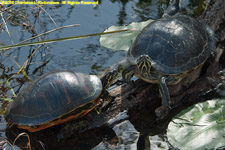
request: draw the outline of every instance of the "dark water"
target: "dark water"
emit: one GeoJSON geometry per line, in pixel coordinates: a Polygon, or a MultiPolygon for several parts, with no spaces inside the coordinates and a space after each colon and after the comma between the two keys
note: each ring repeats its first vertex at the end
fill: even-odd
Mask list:
{"type": "MultiPolygon", "coordinates": [[[[91,5],[60,5],[46,5],[41,9],[26,5],[17,5],[11,8],[9,12],[2,13],[5,19],[11,15],[12,15],[11,20],[6,20],[8,29],[10,32],[11,38],[6,31],[0,33],[0,45],[11,45],[13,40],[15,44],[30,37],[36,33],[39,34],[55,28],[55,25],[48,15],[50,15],[58,27],[60,27],[72,24],[80,24],[80,26],[56,31],[48,35],[43,36],[41,40],[52,39],[86,34],[102,32],[107,28],[113,25],[123,25],[135,22],[144,21],[148,19],[156,19],[160,17],[167,6],[168,2],[164,0],[105,0],[103,1],[99,0],[99,4],[95,6],[91,5]],[[31,31],[27,31],[23,23],[25,23],[31,31]]],[[[99,37],[91,37],[89,38],[52,43],[41,46],[34,55],[25,69],[30,79],[32,80],[45,73],[50,71],[62,69],[67,69],[84,73],[99,74],[104,70],[120,60],[126,56],[126,52],[122,51],[113,51],[100,46],[99,41],[99,37]]],[[[6,88],[10,85],[4,84],[6,76],[10,77],[15,73],[19,71],[20,67],[25,63],[28,57],[38,46],[26,46],[28,47],[14,48],[0,55],[1,68],[5,70],[5,76],[1,78],[1,87],[0,96],[11,98],[13,95],[11,91],[6,88]]],[[[187,0],[181,2],[181,6],[185,12],[191,15],[197,15],[201,14],[204,5],[202,0],[196,1],[191,3],[187,0]]],[[[24,74],[13,76],[11,80],[8,82],[15,92],[18,94],[24,86],[20,84],[23,82],[28,83],[24,80],[24,74]]],[[[5,129],[5,122],[0,122],[1,129],[5,129]]],[[[3,131],[0,136],[6,137],[5,136],[3,131]]]]}

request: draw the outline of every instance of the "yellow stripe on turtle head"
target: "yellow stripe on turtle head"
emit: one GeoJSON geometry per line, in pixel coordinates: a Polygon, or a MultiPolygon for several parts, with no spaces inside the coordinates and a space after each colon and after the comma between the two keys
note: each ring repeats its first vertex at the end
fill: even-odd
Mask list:
{"type": "Polygon", "coordinates": [[[139,71],[143,76],[148,77],[150,76],[151,62],[151,60],[149,56],[147,55],[142,55],[138,57],[137,62],[137,67],[139,71]]]}

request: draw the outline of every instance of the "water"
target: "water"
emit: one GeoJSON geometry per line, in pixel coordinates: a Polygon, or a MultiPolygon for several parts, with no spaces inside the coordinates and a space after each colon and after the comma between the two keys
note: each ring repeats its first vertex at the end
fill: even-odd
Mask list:
{"type": "MultiPolygon", "coordinates": [[[[107,28],[113,25],[123,25],[135,22],[144,21],[150,19],[158,19],[166,8],[168,3],[162,0],[131,0],[107,0],[101,1],[99,0],[99,5],[63,5],[59,6],[49,5],[42,7],[44,9],[34,8],[34,6],[17,5],[11,8],[9,12],[3,14],[5,19],[11,16],[11,20],[6,20],[8,29],[10,32],[11,38],[6,31],[0,33],[0,45],[10,45],[25,40],[33,35],[45,32],[55,28],[54,21],[58,27],[60,27],[72,24],[80,24],[80,26],[56,31],[48,35],[43,36],[41,40],[52,39],[86,34],[102,32],[107,28]],[[25,22],[24,26],[21,25],[25,22]]],[[[89,38],[46,44],[40,47],[29,62],[25,69],[28,74],[29,79],[32,80],[45,73],[55,70],[69,69],[69,70],[93,74],[101,74],[102,71],[122,59],[126,56],[126,52],[122,51],[113,51],[100,46],[99,41],[99,37],[91,37],[89,38]]],[[[25,63],[28,57],[38,46],[27,46],[29,47],[14,48],[0,55],[1,68],[5,70],[5,77],[0,78],[1,83],[5,81],[6,76],[10,77],[19,71],[21,66],[25,63]]],[[[9,83],[11,85],[6,84],[2,84],[0,91],[0,96],[11,98],[14,94],[6,87],[11,87],[17,95],[25,86],[20,83],[28,83],[23,74],[13,76],[9,83]]],[[[187,14],[198,15],[202,10],[202,1],[194,4],[186,0],[181,2],[181,6],[187,14]]],[[[132,147],[137,141],[137,133],[129,123],[124,126],[134,131],[129,130],[129,133],[133,134],[133,143],[129,146],[131,138],[126,133],[125,138],[129,139],[127,145],[121,145],[118,147],[132,147]]],[[[2,130],[5,128],[5,122],[2,121],[0,125],[2,130]]],[[[224,90],[218,90],[222,97],[224,90]]],[[[0,136],[5,137],[5,133],[3,131],[0,136]]],[[[123,136],[121,133],[117,136],[123,136]]],[[[114,127],[118,129],[120,127],[114,127]]]]}

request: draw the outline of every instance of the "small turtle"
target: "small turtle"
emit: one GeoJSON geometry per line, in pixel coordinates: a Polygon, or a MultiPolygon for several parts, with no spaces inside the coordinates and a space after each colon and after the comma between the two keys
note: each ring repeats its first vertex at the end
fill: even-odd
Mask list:
{"type": "Polygon", "coordinates": [[[198,68],[200,68],[211,54],[214,53],[215,47],[215,42],[214,33],[209,26],[202,22],[196,19],[186,15],[178,13],[179,9],[179,0],[172,0],[169,6],[161,18],[157,20],[152,22],[144,28],[142,32],[138,36],[132,45],[129,49],[127,54],[127,58],[123,66],[122,77],[125,82],[129,82],[134,75],[143,80],[147,82],[152,83],[159,84],[159,89],[162,100],[162,105],[168,108],[168,101],[170,100],[170,96],[167,85],[175,85],[179,83],[182,79],[192,72],[198,68]]]}
{"type": "Polygon", "coordinates": [[[33,82],[24,89],[12,103],[8,106],[5,114],[5,118],[8,123],[17,125],[18,128],[26,129],[30,132],[34,132],[42,130],[50,127],[56,125],[64,123],[70,120],[76,119],[81,117],[85,115],[93,109],[100,102],[100,98],[107,99],[112,98],[105,89],[108,85],[116,76],[117,72],[110,72],[100,79],[94,75],[90,75],[76,72],[64,71],[54,71],[46,74],[40,77],[33,82]]]}

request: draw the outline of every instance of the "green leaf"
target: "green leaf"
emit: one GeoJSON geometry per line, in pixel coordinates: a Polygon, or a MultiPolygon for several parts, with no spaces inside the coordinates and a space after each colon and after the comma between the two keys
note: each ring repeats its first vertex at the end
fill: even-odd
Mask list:
{"type": "Polygon", "coordinates": [[[182,111],[177,115],[173,119],[168,125],[167,134],[168,140],[171,145],[182,150],[208,150],[220,147],[225,145],[225,100],[220,99],[216,100],[212,100],[197,104],[186,109],[182,111]]]}
{"type": "Polygon", "coordinates": [[[130,29],[134,32],[120,33],[119,33],[115,35],[101,35],[100,40],[100,44],[105,47],[110,49],[117,50],[123,50],[127,51],[128,50],[130,46],[139,34],[143,29],[146,26],[154,20],[147,20],[149,21],[140,22],[138,23],[134,22],[126,26],[112,26],[105,30],[104,32],[108,32],[118,30],[126,29],[130,29]]]}

